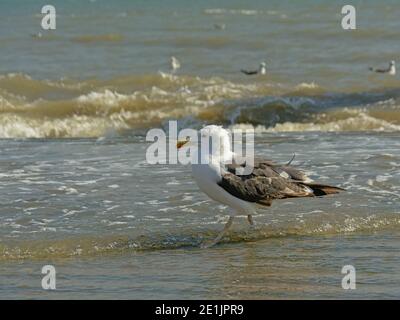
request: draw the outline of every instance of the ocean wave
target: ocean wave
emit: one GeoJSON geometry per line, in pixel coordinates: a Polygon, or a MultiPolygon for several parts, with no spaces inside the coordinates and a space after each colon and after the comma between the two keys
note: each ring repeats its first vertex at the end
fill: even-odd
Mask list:
{"type": "Polygon", "coordinates": [[[93,137],[98,137],[103,136],[112,130],[114,130],[122,134],[123,130],[130,129],[122,117],[114,116],[107,118],[82,116],[74,115],[70,117],[62,119],[39,119],[23,117],[16,115],[0,116],[0,138],[70,138],[93,137]]]}
{"type": "Polygon", "coordinates": [[[128,76],[107,80],[92,79],[80,81],[65,79],[55,81],[47,80],[37,80],[23,74],[11,74],[0,76],[0,138],[43,138],[100,137],[111,131],[119,134],[161,126],[168,120],[178,119],[181,123],[195,128],[207,123],[217,123],[225,125],[246,124],[259,128],[265,128],[265,132],[288,131],[400,131],[400,92],[396,90],[372,92],[332,93],[315,83],[301,83],[291,87],[272,82],[253,82],[237,83],[220,78],[204,78],[185,76],[179,76],[161,72],[153,75],[128,76]]]}
{"type": "Polygon", "coordinates": [[[0,75],[0,95],[6,98],[8,97],[17,98],[20,100],[26,100],[33,101],[37,99],[46,99],[50,100],[76,96],[76,94],[83,92],[93,86],[93,84],[89,82],[83,82],[65,79],[57,80],[53,81],[49,80],[40,80],[34,79],[27,74],[19,73],[11,73],[4,75],[0,75]]]}
{"type": "Polygon", "coordinates": [[[251,16],[255,15],[264,14],[273,16],[279,14],[279,12],[272,10],[265,10],[245,9],[237,9],[217,8],[209,8],[204,10],[204,13],[208,15],[225,15],[223,14],[240,15],[251,16]]]}
{"type": "Polygon", "coordinates": [[[312,122],[306,123],[286,122],[277,124],[273,127],[264,130],[267,132],[295,132],[318,131],[330,132],[337,131],[341,132],[348,131],[400,131],[400,125],[393,124],[384,120],[375,118],[365,113],[361,112],[355,116],[340,120],[323,123],[316,123],[312,122]]]}
{"type": "MultiPolygon", "coordinates": [[[[113,235],[100,237],[92,236],[82,236],[73,238],[46,240],[20,241],[0,244],[0,261],[31,260],[43,260],[59,258],[89,257],[110,254],[120,254],[132,251],[151,251],[168,250],[187,247],[198,247],[204,241],[215,238],[219,231],[213,230],[196,231],[184,228],[180,230],[175,229],[174,233],[162,234],[142,234],[137,236],[119,235],[113,235]]],[[[385,230],[400,230],[400,219],[397,213],[382,215],[358,216],[336,215],[330,219],[324,216],[323,222],[316,211],[315,215],[310,215],[289,223],[285,222],[258,226],[249,233],[247,229],[237,229],[230,232],[222,242],[231,243],[266,240],[271,238],[299,236],[316,236],[380,231],[385,230]]]]}

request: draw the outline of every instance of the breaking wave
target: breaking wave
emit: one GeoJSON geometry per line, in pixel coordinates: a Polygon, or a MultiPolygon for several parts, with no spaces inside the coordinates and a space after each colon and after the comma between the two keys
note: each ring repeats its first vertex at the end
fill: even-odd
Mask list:
{"type": "Polygon", "coordinates": [[[332,93],[314,83],[302,83],[292,87],[277,83],[253,82],[239,83],[217,78],[202,79],[198,77],[178,76],[160,72],[159,74],[121,77],[109,80],[90,79],[79,81],[64,79],[54,81],[33,79],[25,74],[11,74],[0,76],[0,138],[60,138],[101,137],[111,131],[121,135],[164,125],[169,119],[178,119],[182,126],[198,127],[207,123],[217,123],[229,126],[240,124],[250,125],[267,132],[284,131],[400,131],[400,90],[366,92],[332,93]]]}
{"type": "Polygon", "coordinates": [[[209,15],[223,15],[227,14],[234,15],[243,15],[247,16],[262,15],[269,15],[273,16],[279,14],[279,12],[272,10],[264,10],[244,9],[236,9],[216,8],[210,8],[204,10],[204,14],[209,15]]]}
{"type": "MultiPolygon", "coordinates": [[[[82,236],[68,239],[21,241],[13,243],[0,243],[0,261],[31,260],[42,260],[56,258],[92,257],[109,254],[120,254],[132,251],[149,251],[168,250],[187,247],[197,247],[205,241],[213,239],[218,234],[218,230],[198,231],[183,229],[173,233],[131,236],[125,235],[112,235],[104,237],[90,236],[82,236]]],[[[242,230],[231,231],[222,242],[229,243],[260,241],[280,237],[303,236],[314,236],[370,232],[389,230],[400,230],[400,219],[397,213],[388,215],[354,216],[340,215],[330,219],[325,218],[322,223],[319,215],[306,219],[289,223],[282,223],[259,226],[250,232],[242,230]]]]}

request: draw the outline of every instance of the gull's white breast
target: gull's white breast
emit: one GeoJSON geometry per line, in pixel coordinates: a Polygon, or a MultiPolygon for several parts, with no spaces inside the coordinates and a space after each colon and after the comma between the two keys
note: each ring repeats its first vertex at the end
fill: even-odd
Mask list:
{"type": "Polygon", "coordinates": [[[221,187],[217,183],[221,181],[221,169],[218,164],[192,164],[192,175],[200,189],[212,199],[223,204],[228,206],[234,209],[239,213],[244,214],[254,214],[254,207],[252,203],[247,202],[235,197],[226,191],[221,187]]]}

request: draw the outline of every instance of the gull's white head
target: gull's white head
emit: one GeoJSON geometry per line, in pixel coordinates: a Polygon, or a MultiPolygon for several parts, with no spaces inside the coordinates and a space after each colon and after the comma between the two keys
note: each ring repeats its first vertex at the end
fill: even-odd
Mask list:
{"type": "Polygon", "coordinates": [[[201,136],[202,137],[204,138],[209,137],[214,138],[217,140],[222,140],[226,142],[230,142],[230,135],[229,131],[225,129],[221,126],[213,125],[207,125],[200,130],[201,136]]]}
{"type": "MultiPolygon", "coordinates": [[[[198,147],[193,157],[197,157],[197,154],[200,154],[202,159],[208,159],[212,158],[211,162],[219,162],[228,161],[232,159],[231,145],[231,137],[229,131],[225,129],[221,126],[213,125],[208,125],[203,128],[198,132],[200,133],[199,140],[200,144],[196,147],[198,147]]],[[[189,139],[185,139],[187,140],[177,142],[177,148],[179,149],[193,142],[189,139]]]]}
{"type": "Polygon", "coordinates": [[[267,71],[266,70],[267,66],[266,62],[261,62],[260,67],[259,65],[259,70],[260,74],[265,75],[267,71]]]}
{"type": "Polygon", "coordinates": [[[231,145],[231,137],[229,131],[225,129],[221,126],[212,125],[208,125],[200,130],[201,141],[203,141],[207,138],[210,143],[209,148],[209,152],[213,157],[215,161],[228,161],[232,158],[231,145]]]}

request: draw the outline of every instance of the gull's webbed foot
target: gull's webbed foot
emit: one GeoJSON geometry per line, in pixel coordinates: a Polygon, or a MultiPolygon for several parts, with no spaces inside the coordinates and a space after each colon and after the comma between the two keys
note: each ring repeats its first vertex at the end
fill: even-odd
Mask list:
{"type": "Polygon", "coordinates": [[[202,243],[200,246],[202,248],[208,248],[212,247],[218,243],[223,237],[230,228],[232,225],[234,217],[232,216],[230,216],[227,223],[225,225],[223,229],[218,235],[215,239],[209,242],[202,243]]]}

